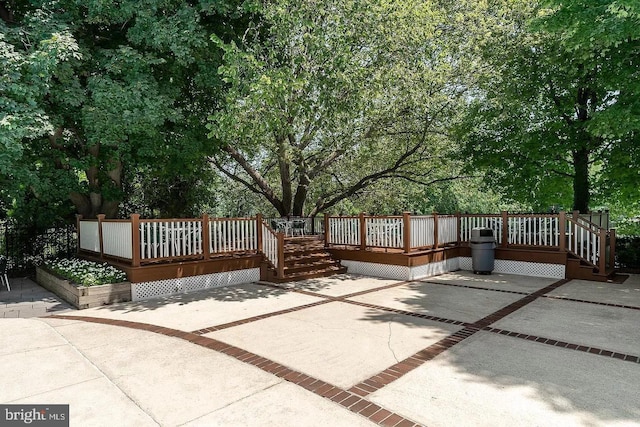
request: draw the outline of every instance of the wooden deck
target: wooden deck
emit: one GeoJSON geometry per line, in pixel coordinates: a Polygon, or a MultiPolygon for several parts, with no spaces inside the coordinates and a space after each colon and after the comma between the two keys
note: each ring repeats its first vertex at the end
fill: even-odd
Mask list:
{"type": "Polygon", "coordinates": [[[275,281],[297,280],[345,270],[335,260],[415,268],[458,258],[468,260],[471,256],[469,245],[473,230],[480,226],[491,229],[496,241],[495,258],[498,260],[563,267],[567,278],[607,281],[613,270],[615,232],[583,219],[577,214],[514,215],[504,212],[500,214],[476,215],[469,214],[414,216],[406,213],[401,216],[368,216],[334,217],[326,215],[323,222],[323,236],[310,239],[318,246],[309,251],[304,247],[309,237],[287,238],[284,233],[276,231],[259,215],[254,218],[210,218],[145,220],[134,214],[129,220],[107,220],[100,216],[97,220],[79,220],[78,247],[80,256],[111,263],[124,270],[132,283],[145,282],[256,268],[260,268],[261,279],[275,281]],[[295,249],[296,238],[302,246],[295,249]],[[325,252],[321,257],[313,252],[325,252]]]}

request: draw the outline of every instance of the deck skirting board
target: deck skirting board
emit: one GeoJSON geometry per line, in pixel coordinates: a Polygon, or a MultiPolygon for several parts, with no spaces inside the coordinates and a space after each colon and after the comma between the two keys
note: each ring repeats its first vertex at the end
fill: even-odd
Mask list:
{"type": "Polygon", "coordinates": [[[137,301],[149,298],[178,294],[193,291],[231,285],[236,285],[254,282],[260,280],[260,268],[252,268],[215,273],[162,280],[134,283],[131,284],[132,301],[137,301]]]}
{"type": "MultiPolygon", "coordinates": [[[[414,280],[421,279],[458,270],[472,271],[472,262],[471,257],[453,257],[445,260],[413,267],[348,260],[341,260],[342,265],[348,268],[348,273],[366,275],[376,277],[399,280],[414,280]]],[[[560,279],[565,278],[565,266],[561,264],[543,263],[496,259],[494,273],[511,274],[560,279]]]]}
{"type": "Polygon", "coordinates": [[[458,257],[453,257],[445,260],[413,267],[348,260],[342,260],[340,263],[348,269],[348,273],[365,275],[375,277],[399,280],[415,280],[429,277],[460,269],[458,259],[458,257]]]}
{"type": "MultiPolygon", "coordinates": [[[[562,279],[565,278],[565,265],[561,264],[541,263],[499,259],[495,259],[494,273],[511,274],[538,277],[562,279]]],[[[472,257],[459,257],[459,269],[468,271],[472,271],[472,257]]]]}

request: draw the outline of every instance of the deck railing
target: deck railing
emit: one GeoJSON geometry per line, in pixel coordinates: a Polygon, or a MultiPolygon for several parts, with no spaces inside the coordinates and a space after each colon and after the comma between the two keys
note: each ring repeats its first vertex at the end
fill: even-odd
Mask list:
{"type": "Polygon", "coordinates": [[[280,232],[280,233],[271,228],[266,221],[260,221],[261,233],[261,240],[262,252],[270,263],[277,271],[279,276],[282,277],[284,270],[284,234],[280,232]]]}
{"type": "Polygon", "coordinates": [[[568,251],[602,270],[612,267],[614,258],[615,230],[609,230],[587,220],[588,216],[581,215],[576,212],[570,215],[563,212],[555,214],[513,214],[503,212],[499,214],[467,214],[414,216],[406,213],[401,216],[371,216],[364,214],[357,216],[325,216],[325,226],[328,231],[325,237],[327,246],[344,247],[365,250],[401,250],[406,253],[437,248],[449,245],[468,244],[471,239],[472,229],[478,227],[486,227],[492,229],[498,246],[504,248],[538,248],[548,250],[568,251]]]}
{"type": "MultiPolygon", "coordinates": [[[[474,227],[487,227],[493,230],[497,245],[502,248],[535,248],[569,252],[603,271],[614,266],[615,254],[615,230],[608,230],[578,214],[513,214],[503,212],[499,214],[467,214],[414,216],[408,213],[398,216],[373,216],[362,213],[358,216],[325,216],[317,221],[313,228],[325,230],[325,246],[365,250],[400,251],[406,253],[468,244],[474,227]]],[[[282,274],[284,266],[284,233],[274,230],[260,214],[253,218],[210,218],[206,215],[190,219],[141,219],[136,213],[126,220],[106,220],[102,214],[95,220],[78,219],[78,249],[98,256],[117,259],[135,266],[152,263],[204,259],[236,253],[263,253],[268,261],[282,274]]]]}
{"type": "Polygon", "coordinates": [[[206,215],[200,218],[180,219],[141,219],[135,214],[128,219],[119,220],[105,219],[103,215],[99,215],[97,220],[78,219],[78,249],[102,257],[113,258],[135,266],[152,263],[202,259],[233,253],[258,253],[257,218],[210,218],[206,215]]]}

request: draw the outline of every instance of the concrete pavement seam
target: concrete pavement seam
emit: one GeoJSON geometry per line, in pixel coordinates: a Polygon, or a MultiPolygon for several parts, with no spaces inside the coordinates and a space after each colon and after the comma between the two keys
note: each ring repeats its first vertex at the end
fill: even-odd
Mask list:
{"type": "MultiPolygon", "coordinates": [[[[158,425],[162,425],[154,416],[143,409],[139,403],[128,394],[120,387],[98,366],[90,359],[79,349],[72,343],[54,327],[46,322],[42,322],[52,329],[59,336],[77,353],[88,363],[98,371],[100,375],[104,378],[124,396],[129,400],[145,414],[158,425]]],[[[69,317],[73,318],[73,316],[66,316],[67,318],[69,317]]],[[[57,317],[57,315],[53,315],[55,316],[50,317],[57,317]]]]}

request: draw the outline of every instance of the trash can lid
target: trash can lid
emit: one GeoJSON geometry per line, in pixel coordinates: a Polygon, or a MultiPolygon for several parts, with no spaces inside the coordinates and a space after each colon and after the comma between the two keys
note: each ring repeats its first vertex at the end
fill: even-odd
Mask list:
{"type": "Polygon", "coordinates": [[[477,237],[493,237],[493,230],[489,228],[485,227],[476,227],[471,229],[471,236],[472,238],[477,237]]]}

